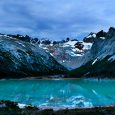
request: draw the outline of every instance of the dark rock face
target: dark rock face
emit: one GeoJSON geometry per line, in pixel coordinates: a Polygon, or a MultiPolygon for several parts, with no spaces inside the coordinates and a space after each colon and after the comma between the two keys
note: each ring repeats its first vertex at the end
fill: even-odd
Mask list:
{"type": "Polygon", "coordinates": [[[84,42],[89,43],[93,43],[96,35],[95,33],[90,33],[88,36],[83,39],[84,42]]]}
{"type": "Polygon", "coordinates": [[[111,27],[110,28],[108,32],[106,37],[109,39],[109,38],[114,37],[115,37],[115,28],[111,27]]]}
{"type": "Polygon", "coordinates": [[[52,42],[48,40],[44,40],[43,42],[42,40],[42,44],[47,45],[48,45],[52,42]]]}
{"type": "Polygon", "coordinates": [[[79,48],[77,49],[82,50],[84,46],[82,42],[78,42],[75,44],[75,48],[79,48]]]}
{"type": "MultiPolygon", "coordinates": [[[[25,41],[26,42],[30,42],[31,41],[31,37],[27,36],[29,35],[23,36],[18,34],[16,35],[12,35],[10,34],[6,36],[10,37],[15,38],[19,40],[25,41]]],[[[4,35],[4,34],[3,33],[3,35],[4,35]]]]}
{"type": "Polygon", "coordinates": [[[97,39],[98,38],[102,37],[106,37],[106,35],[107,33],[102,30],[96,34],[97,39]]]}
{"type": "Polygon", "coordinates": [[[57,74],[61,74],[66,72],[67,70],[56,61],[50,54],[46,52],[42,49],[35,45],[29,44],[31,43],[24,42],[20,40],[9,38],[2,38],[1,36],[0,41],[0,76],[7,76],[16,78],[20,77],[21,76],[37,76],[44,75],[57,74]],[[18,77],[16,77],[17,75],[18,77]]]}
{"type": "Polygon", "coordinates": [[[94,42],[96,38],[101,39],[105,39],[105,38],[107,35],[107,33],[102,30],[97,33],[91,33],[86,37],[82,40],[85,42],[88,43],[94,43],[94,42]]]}
{"type": "Polygon", "coordinates": [[[114,28],[110,28],[106,35],[104,39],[100,38],[99,36],[101,36],[103,32],[101,30],[100,34],[101,33],[98,37],[97,36],[94,40],[93,46],[92,46],[91,50],[84,55],[84,56],[79,59],[78,58],[78,62],[80,61],[80,63],[78,63],[78,67],[77,69],[73,70],[70,74],[76,77],[86,76],[89,77],[93,77],[91,76],[103,78],[108,77],[114,77],[115,79],[115,30],[114,28]]]}

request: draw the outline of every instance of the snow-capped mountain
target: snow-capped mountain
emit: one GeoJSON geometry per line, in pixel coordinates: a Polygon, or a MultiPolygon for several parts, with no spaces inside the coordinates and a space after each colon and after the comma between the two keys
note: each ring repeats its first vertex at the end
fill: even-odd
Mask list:
{"type": "Polygon", "coordinates": [[[93,40],[93,45],[90,51],[89,51],[82,57],[77,60],[78,64],[77,62],[77,69],[73,70],[71,73],[71,75],[78,77],[82,76],[86,76],[91,77],[89,76],[104,77],[114,77],[115,75],[115,28],[113,28],[111,27],[107,33],[106,33],[102,31],[100,31],[100,32],[96,34],[96,36],[93,40]]]}
{"type": "Polygon", "coordinates": [[[51,56],[52,56],[61,64],[67,68],[71,70],[71,69],[75,69],[77,66],[76,62],[78,58],[84,55],[85,53],[91,49],[93,43],[91,42],[78,41],[77,39],[73,39],[67,38],[66,40],[58,41],[51,41],[47,39],[43,39],[33,38],[26,35],[27,36],[17,35],[7,35],[1,34],[2,37],[12,38],[21,40],[27,42],[28,42],[39,47],[43,49],[47,52],[49,52],[51,56]]]}
{"type": "Polygon", "coordinates": [[[63,65],[69,69],[73,69],[76,68],[76,63],[75,63],[77,58],[81,57],[82,56],[88,51],[91,49],[92,45],[92,43],[88,43],[81,41],[76,40],[74,39],[75,40],[70,40],[63,42],[62,41],[58,42],[55,44],[51,43],[47,45],[41,43],[39,46],[40,47],[44,49],[52,55],[59,63],[63,65]]]}
{"type": "MultiPolygon", "coordinates": [[[[115,34],[115,30],[114,28],[110,28],[108,32],[104,32],[103,30],[97,33],[91,33],[82,40],[84,41],[79,41],[76,39],[71,39],[67,38],[66,40],[58,41],[53,41],[35,38],[32,38],[26,35],[27,36],[15,35],[4,35],[2,34],[0,35],[2,39],[1,40],[3,40],[3,38],[9,39],[13,39],[10,41],[14,41],[17,43],[18,41],[18,45],[22,43],[23,42],[22,46],[23,45],[26,44],[30,44],[30,49],[26,46],[25,50],[27,49],[31,51],[31,49],[34,45],[36,51],[32,51],[34,55],[38,55],[34,53],[41,50],[44,52],[45,50],[49,56],[50,53],[50,56],[52,59],[58,61],[55,63],[59,62],[62,65],[69,69],[72,70],[70,74],[72,76],[78,77],[83,76],[96,76],[100,75],[104,76],[106,75],[115,76],[115,34]],[[55,58],[55,59],[52,58],[52,56],[55,58]]],[[[44,60],[46,60],[45,55],[43,59],[41,62],[44,60]]],[[[55,67],[50,65],[48,69],[53,67],[55,67]]],[[[60,67],[56,68],[61,71],[60,67]]],[[[48,63],[46,64],[43,65],[48,65],[48,63]]],[[[28,61],[27,66],[29,63],[28,61]]],[[[36,57],[39,58],[39,56],[36,57]]],[[[24,61],[22,60],[21,60],[22,62],[24,61]]],[[[41,66],[43,66],[42,63],[41,66]]],[[[10,43],[9,46],[10,48],[10,43]]],[[[2,41],[1,42],[2,45],[2,41]]]]}
{"type": "Polygon", "coordinates": [[[6,35],[1,35],[0,38],[0,76],[11,76],[15,78],[17,75],[17,78],[21,76],[34,76],[47,75],[58,74],[62,74],[66,72],[67,70],[66,68],[61,65],[47,52],[41,48],[40,49],[37,45],[26,42],[23,41],[16,38],[10,37],[6,35]]]}

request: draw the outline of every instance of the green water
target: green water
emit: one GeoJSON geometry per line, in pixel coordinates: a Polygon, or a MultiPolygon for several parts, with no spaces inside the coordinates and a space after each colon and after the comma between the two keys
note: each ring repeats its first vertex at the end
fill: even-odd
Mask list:
{"type": "Polygon", "coordinates": [[[70,108],[79,107],[83,108],[86,107],[100,106],[111,105],[115,105],[115,80],[100,80],[102,81],[94,80],[1,80],[0,83],[0,100],[9,100],[18,102],[24,104],[30,104],[35,105],[41,107],[48,107],[59,108],[66,107],[70,108]]]}

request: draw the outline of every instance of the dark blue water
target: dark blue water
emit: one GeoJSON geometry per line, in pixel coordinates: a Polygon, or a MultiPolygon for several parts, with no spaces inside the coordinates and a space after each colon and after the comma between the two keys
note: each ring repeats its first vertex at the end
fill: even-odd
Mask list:
{"type": "Polygon", "coordinates": [[[70,108],[79,107],[85,108],[83,107],[103,106],[110,105],[115,105],[115,80],[100,80],[102,81],[94,80],[1,80],[0,83],[0,100],[9,100],[14,101],[25,104],[30,104],[35,105],[41,107],[48,107],[59,108],[66,107],[70,108]]]}

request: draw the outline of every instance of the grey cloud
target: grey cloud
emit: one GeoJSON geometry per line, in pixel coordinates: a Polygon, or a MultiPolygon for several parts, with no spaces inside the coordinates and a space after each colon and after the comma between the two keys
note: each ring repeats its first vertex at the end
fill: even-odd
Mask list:
{"type": "Polygon", "coordinates": [[[93,31],[98,31],[101,29],[108,30],[106,29],[110,27],[108,26],[115,26],[114,17],[115,19],[114,11],[115,13],[114,5],[115,1],[113,0],[86,0],[88,1],[80,0],[30,0],[1,0],[0,5],[0,32],[3,33],[9,33],[18,34],[16,33],[23,34],[27,34],[32,36],[41,37],[47,37],[53,39],[60,39],[64,38],[68,36],[73,37],[78,37],[83,36],[93,31]]]}

